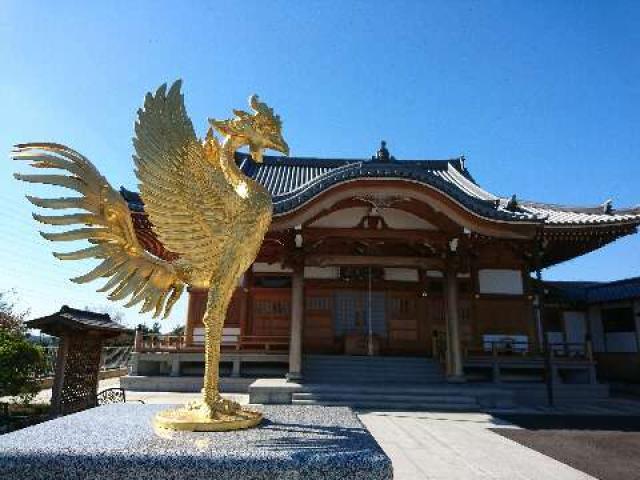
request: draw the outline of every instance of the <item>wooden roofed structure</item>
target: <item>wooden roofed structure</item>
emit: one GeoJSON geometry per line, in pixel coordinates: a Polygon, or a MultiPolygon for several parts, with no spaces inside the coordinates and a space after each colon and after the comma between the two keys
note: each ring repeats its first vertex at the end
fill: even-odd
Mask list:
{"type": "Polygon", "coordinates": [[[55,415],[63,415],[76,412],[96,405],[97,390],[103,339],[115,337],[123,333],[131,333],[131,330],[111,320],[109,315],[71,308],[65,305],[58,312],[26,322],[29,328],[38,329],[47,334],[59,337],[60,341],[56,361],[55,372],[51,403],[51,413],[55,415]]]}

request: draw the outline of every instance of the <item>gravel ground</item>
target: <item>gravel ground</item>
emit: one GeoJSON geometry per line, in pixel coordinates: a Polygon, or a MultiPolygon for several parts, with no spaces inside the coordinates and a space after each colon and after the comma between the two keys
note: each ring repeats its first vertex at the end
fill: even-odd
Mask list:
{"type": "Polygon", "coordinates": [[[524,429],[493,429],[494,432],[582,471],[602,480],[638,480],[640,476],[640,416],[575,416],[501,415],[502,419],[510,421],[524,429]]]}

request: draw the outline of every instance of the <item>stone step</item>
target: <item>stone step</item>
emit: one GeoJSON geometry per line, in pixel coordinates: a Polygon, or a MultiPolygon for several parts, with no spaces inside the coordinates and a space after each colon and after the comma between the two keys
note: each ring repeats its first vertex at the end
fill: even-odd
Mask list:
{"type": "Polygon", "coordinates": [[[366,400],[354,402],[328,401],[318,402],[314,400],[298,400],[294,399],[291,404],[298,405],[313,405],[336,406],[347,406],[358,409],[373,409],[396,410],[414,410],[437,411],[479,411],[478,403],[470,404],[433,403],[419,401],[413,402],[403,402],[397,403],[386,401],[378,401],[366,400]]]}
{"type": "Polygon", "coordinates": [[[420,378],[406,377],[375,377],[352,376],[321,376],[323,377],[305,375],[303,378],[303,383],[332,383],[336,384],[371,385],[381,384],[402,385],[410,384],[423,385],[435,385],[445,383],[445,378],[437,376],[420,378]]]}
{"type": "Polygon", "coordinates": [[[347,366],[355,368],[358,367],[370,367],[374,368],[383,367],[396,368],[405,366],[425,368],[439,368],[441,364],[425,360],[417,361],[385,362],[355,361],[304,361],[302,365],[313,366],[347,366]]]}
{"type": "Polygon", "coordinates": [[[323,369],[315,367],[311,368],[307,368],[303,367],[303,372],[307,375],[313,374],[316,375],[361,374],[372,375],[376,374],[380,375],[395,376],[399,375],[409,377],[425,375],[442,375],[442,372],[438,370],[420,369],[377,369],[373,368],[365,369],[339,368],[323,368],[323,369]]]}
{"type": "Polygon", "coordinates": [[[453,385],[445,383],[436,385],[418,385],[414,383],[391,385],[359,385],[355,387],[349,385],[326,383],[328,384],[316,384],[304,383],[302,391],[296,393],[340,393],[376,394],[381,392],[389,394],[399,394],[428,396],[431,395],[439,396],[443,395],[447,396],[452,395],[473,397],[479,392],[481,393],[486,391],[495,392],[496,388],[489,386],[484,387],[480,386],[463,384],[459,385],[453,385]]]}
{"type": "Polygon", "coordinates": [[[440,363],[426,359],[408,360],[401,359],[399,360],[395,359],[389,360],[373,361],[368,359],[366,360],[303,360],[303,364],[308,365],[340,365],[363,366],[391,366],[395,367],[405,365],[431,367],[438,367],[440,363]]]}
{"type": "Polygon", "coordinates": [[[365,369],[341,368],[327,368],[309,367],[305,368],[303,365],[303,370],[307,375],[312,374],[349,374],[353,373],[362,374],[400,375],[408,376],[431,375],[442,375],[441,370],[429,369],[389,369],[391,368],[379,369],[371,368],[365,369]]]}
{"type": "Polygon", "coordinates": [[[377,369],[357,369],[341,368],[330,369],[308,368],[303,367],[303,371],[307,376],[312,374],[317,375],[337,375],[341,374],[345,375],[352,374],[364,374],[371,375],[376,374],[381,375],[396,376],[398,375],[411,377],[425,375],[442,375],[441,371],[431,370],[413,369],[409,370],[377,369]]]}
{"type": "Polygon", "coordinates": [[[382,363],[405,362],[433,362],[437,361],[430,358],[417,356],[378,356],[356,355],[318,355],[310,354],[303,357],[304,361],[328,362],[335,361],[368,362],[373,363],[377,362],[382,363]]]}
{"type": "Polygon", "coordinates": [[[423,395],[419,394],[413,395],[382,392],[375,394],[345,393],[325,392],[320,393],[304,392],[292,394],[292,400],[312,400],[320,403],[331,402],[360,403],[366,401],[397,403],[417,403],[469,405],[478,405],[475,397],[459,395],[423,395]]]}
{"type": "Polygon", "coordinates": [[[441,368],[426,368],[419,366],[412,367],[396,366],[358,366],[356,367],[347,365],[329,366],[307,365],[303,365],[303,369],[310,371],[328,371],[344,369],[350,371],[372,371],[395,372],[405,372],[409,373],[414,372],[441,372],[441,368]]]}

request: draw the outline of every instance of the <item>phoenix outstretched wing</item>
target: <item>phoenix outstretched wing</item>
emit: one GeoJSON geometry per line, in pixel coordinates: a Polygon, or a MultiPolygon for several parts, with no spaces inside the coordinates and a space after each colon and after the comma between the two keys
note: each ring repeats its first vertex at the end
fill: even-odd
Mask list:
{"type": "Polygon", "coordinates": [[[167,92],[166,85],[161,86],[154,94],[147,94],[143,108],[139,110],[134,139],[136,174],[140,182],[140,192],[155,234],[168,249],[180,255],[180,260],[191,276],[190,285],[207,286],[214,269],[219,262],[215,262],[229,237],[231,226],[239,206],[239,198],[227,181],[215,151],[206,152],[207,148],[216,148],[215,139],[211,138],[204,144],[198,140],[186,111],[180,90],[181,82],[177,80],[167,92]]]}
{"type": "Polygon", "coordinates": [[[102,260],[95,268],[86,274],[71,280],[77,283],[84,283],[101,278],[111,277],[99,291],[109,292],[108,299],[121,300],[130,297],[126,307],[143,302],[141,312],[154,311],[154,317],[164,312],[165,318],[184,290],[184,283],[179,277],[173,265],[146,252],[137,239],[127,204],[118,192],[114,190],[88,159],[70,148],[55,143],[30,143],[15,146],[13,159],[31,161],[34,168],[62,170],[69,174],[24,175],[15,173],[16,178],[27,182],[47,184],[63,187],[79,192],[80,196],[61,198],[42,198],[27,196],[30,202],[39,207],[51,209],[73,209],[81,212],[55,216],[33,214],[34,219],[47,225],[84,225],[80,228],[58,233],[40,233],[45,239],[53,241],[87,240],[92,246],[78,251],[54,254],[59,260],[97,259],[102,260]]]}

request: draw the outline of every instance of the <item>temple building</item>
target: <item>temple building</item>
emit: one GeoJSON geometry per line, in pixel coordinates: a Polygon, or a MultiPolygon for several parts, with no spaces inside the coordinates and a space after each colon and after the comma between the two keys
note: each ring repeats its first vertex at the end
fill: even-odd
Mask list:
{"type": "MultiPolygon", "coordinates": [[[[305,377],[303,357],[314,354],[424,357],[441,358],[449,381],[463,380],[495,352],[540,352],[557,330],[545,306],[547,289],[535,277],[543,269],[588,253],[635,231],[640,223],[640,209],[615,209],[610,201],[595,207],[562,206],[494,195],[480,187],[469,171],[464,157],[442,160],[396,160],[383,144],[370,160],[268,157],[259,165],[240,153],[238,162],[244,172],[267,188],[273,197],[274,217],[257,259],[236,289],[225,326],[222,349],[243,359],[259,353],[286,361],[289,379],[305,377]]],[[[177,351],[201,354],[206,291],[190,290],[184,338],[140,347],[149,351],[177,351]]],[[[173,256],[155,238],[139,195],[123,189],[141,242],[152,253],[165,259],[173,256]]],[[[571,323],[571,332],[563,332],[563,342],[582,343],[581,354],[586,355],[584,344],[594,325],[583,315],[571,323]]],[[[173,364],[168,373],[181,375],[183,366],[173,364]]],[[[234,364],[234,374],[240,375],[241,360],[234,364]]],[[[590,308],[584,302],[581,312],[590,308]]]]}

